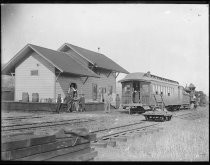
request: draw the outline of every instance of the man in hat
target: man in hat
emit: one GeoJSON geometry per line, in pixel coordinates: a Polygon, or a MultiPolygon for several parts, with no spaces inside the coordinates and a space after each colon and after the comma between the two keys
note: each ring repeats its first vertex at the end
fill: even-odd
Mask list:
{"type": "Polygon", "coordinates": [[[81,96],[79,100],[79,111],[84,112],[85,110],[85,99],[84,94],[81,94],[81,96]]]}

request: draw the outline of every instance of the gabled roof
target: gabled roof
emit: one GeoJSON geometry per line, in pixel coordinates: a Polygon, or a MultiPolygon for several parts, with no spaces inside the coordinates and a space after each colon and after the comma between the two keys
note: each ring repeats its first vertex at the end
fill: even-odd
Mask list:
{"type": "Polygon", "coordinates": [[[129,72],[116,63],[112,60],[104,55],[100,53],[95,52],[87,49],[83,48],[67,43],[63,44],[58,50],[62,51],[62,49],[64,46],[68,46],[70,48],[83,58],[92,64],[99,68],[101,68],[114,71],[128,74],[129,72]]]}
{"type": "Polygon", "coordinates": [[[28,44],[14,57],[4,66],[2,70],[2,74],[9,74],[10,71],[14,69],[17,64],[26,57],[28,52],[33,51],[40,55],[40,56],[46,60],[62,72],[66,73],[75,74],[81,76],[99,77],[99,76],[89,69],[78,62],[66,53],[53,50],[30,44],[28,44]]]}
{"type": "Polygon", "coordinates": [[[179,83],[176,81],[171,80],[157,76],[153,75],[148,72],[147,73],[139,72],[134,72],[136,73],[131,73],[127,75],[122,79],[117,82],[134,81],[132,80],[147,81],[147,82],[154,81],[161,82],[170,83],[178,85],[179,83]]]}

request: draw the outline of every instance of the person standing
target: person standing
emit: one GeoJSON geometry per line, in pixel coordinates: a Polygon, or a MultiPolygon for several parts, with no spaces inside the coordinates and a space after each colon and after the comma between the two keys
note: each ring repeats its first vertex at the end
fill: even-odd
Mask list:
{"type": "Polygon", "coordinates": [[[120,99],[119,94],[117,94],[116,99],[116,108],[117,110],[120,106],[120,99]]]}
{"type": "Polygon", "coordinates": [[[110,107],[112,99],[112,97],[110,93],[108,92],[109,93],[105,93],[104,96],[104,101],[105,105],[104,103],[105,109],[105,113],[110,113],[110,107]]]}
{"type": "Polygon", "coordinates": [[[73,103],[74,95],[75,91],[76,91],[73,86],[74,85],[70,85],[70,88],[68,89],[67,96],[65,99],[67,104],[67,110],[68,112],[72,112],[73,103]]]}
{"type": "Polygon", "coordinates": [[[85,99],[84,94],[82,94],[79,100],[79,111],[84,112],[85,110],[85,99]]]}
{"type": "Polygon", "coordinates": [[[61,94],[58,94],[57,101],[56,112],[59,113],[61,108],[61,104],[62,106],[61,101],[61,94]]]}

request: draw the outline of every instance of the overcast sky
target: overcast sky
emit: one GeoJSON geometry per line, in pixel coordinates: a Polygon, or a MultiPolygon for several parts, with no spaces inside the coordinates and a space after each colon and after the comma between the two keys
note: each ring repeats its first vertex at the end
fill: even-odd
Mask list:
{"type": "MultiPolygon", "coordinates": [[[[149,71],[153,74],[177,81],[184,86],[191,83],[195,85],[197,90],[202,90],[209,96],[209,52],[208,9],[209,5],[189,4],[185,5],[181,4],[90,4],[11,4],[1,5],[2,53],[2,63],[6,63],[20,50],[28,43],[37,45],[56,50],[64,43],[66,42],[92,50],[97,52],[97,47],[101,47],[100,52],[104,54],[116,62],[130,72],[145,72],[149,71]]],[[[120,74],[118,80],[126,75],[120,74]]]]}

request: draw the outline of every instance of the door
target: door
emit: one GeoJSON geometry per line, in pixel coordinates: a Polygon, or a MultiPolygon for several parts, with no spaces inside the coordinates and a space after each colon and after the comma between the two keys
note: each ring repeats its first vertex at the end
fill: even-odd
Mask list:
{"type": "Polygon", "coordinates": [[[134,81],[133,84],[133,103],[139,103],[140,101],[140,82],[138,81],[134,81]]]}
{"type": "Polygon", "coordinates": [[[150,83],[144,82],[140,82],[140,99],[142,104],[149,105],[150,91],[150,83]]]}

